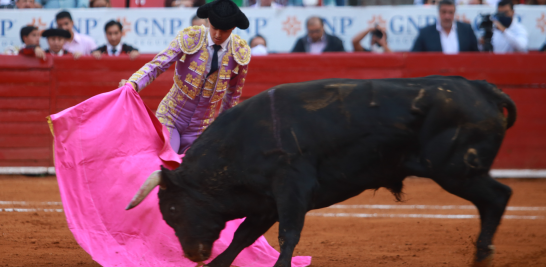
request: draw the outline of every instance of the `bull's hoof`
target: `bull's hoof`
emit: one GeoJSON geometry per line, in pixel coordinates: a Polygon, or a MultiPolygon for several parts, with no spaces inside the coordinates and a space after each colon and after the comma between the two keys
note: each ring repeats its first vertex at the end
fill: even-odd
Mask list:
{"type": "Polygon", "coordinates": [[[478,250],[476,258],[476,260],[473,264],[472,267],[488,267],[492,266],[493,259],[495,250],[495,248],[493,245],[489,245],[486,249],[481,250],[483,251],[478,250]]]}

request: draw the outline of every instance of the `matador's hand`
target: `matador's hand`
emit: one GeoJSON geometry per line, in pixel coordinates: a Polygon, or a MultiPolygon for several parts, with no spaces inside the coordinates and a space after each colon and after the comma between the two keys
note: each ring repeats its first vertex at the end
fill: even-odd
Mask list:
{"type": "Polygon", "coordinates": [[[118,88],[119,87],[120,87],[124,86],[127,82],[129,80],[123,79],[119,82],[118,88]]]}
{"type": "MultiPolygon", "coordinates": [[[[128,81],[129,80],[122,79],[119,84],[118,87],[121,87],[125,85],[128,81]]],[[[131,85],[134,90],[138,92],[136,84],[134,82],[130,82],[131,85]]]]}

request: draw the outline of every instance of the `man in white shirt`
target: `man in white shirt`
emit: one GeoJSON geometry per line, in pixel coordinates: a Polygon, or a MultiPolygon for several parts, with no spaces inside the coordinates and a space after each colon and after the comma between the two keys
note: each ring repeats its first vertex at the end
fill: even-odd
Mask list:
{"type": "Polygon", "coordinates": [[[514,10],[512,1],[508,0],[504,0],[498,3],[497,14],[498,15],[492,16],[494,27],[493,34],[491,42],[493,46],[493,53],[499,53],[528,52],[528,34],[525,28],[518,21],[516,17],[514,20],[514,10]]]}

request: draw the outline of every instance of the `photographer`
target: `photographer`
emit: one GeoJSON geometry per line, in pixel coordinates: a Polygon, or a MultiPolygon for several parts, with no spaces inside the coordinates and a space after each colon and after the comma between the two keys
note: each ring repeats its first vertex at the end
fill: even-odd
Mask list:
{"type": "Polygon", "coordinates": [[[439,17],[436,24],[425,27],[421,29],[413,45],[412,52],[442,52],[445,54],[456,54],[460,52],[465,52],[478,51],[477,40],[471,26],[467,23],[458,22],[454,21],[456,8],[453,2],[449,0],[443,0],[438,3],[439,17]]]}
{"type": "Polygon", "coordinates": [[[371,27],[364,31],[359,33],[354,37],[352,41],[355,52],[364,52],[383,53],[387,53],[391,52],[391,51],[387,43],[386,36],[387,38],[385,29],[377,25],[375,27],[371,27]],[[370,45],[370,49],[365,49],[360,43],[370,32],[372,33],[370,45]]]}
{"type": "Polygon", "coordinates": [[[492,39],[490,40],[493,47],[493,53],[527,52],[528,47],[528,34],[526,30],[514,17],[513,3],[509,0],[504,0],[498,3],[497,14],[491,17],[494,26],[492,39]]]}

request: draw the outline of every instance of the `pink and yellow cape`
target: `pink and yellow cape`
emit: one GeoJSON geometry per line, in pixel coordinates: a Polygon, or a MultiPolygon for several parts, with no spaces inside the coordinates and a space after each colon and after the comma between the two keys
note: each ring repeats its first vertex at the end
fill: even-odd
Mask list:
{"type": "MultiPolygon", "coordinates": [[[[174,152],[169,145],[169,134],[167,130],[144,104],[138,93],[127,85],[113,91],[95,96],[75,106],[50,116],[52,129],[54,137],[55,165],[60,192],[69,228],[80,246],[91,255],[94,260],[103,266],[165,266],[198,266],[184,257],[180,244],[173,231],[163,220],[158,206],[157,187],[137,208],[125,212],[125,207],[150,173],[159,169],[160,164],[175,169],[181,162],[181,156],[174,152]]],[[[272,267],[280,254],[262,236],[252,245],[241,252],[232,265],[241,267],[272,267]]],[[[233,237],[235,231],[243,219],[238,219],[227,223],[219,238],[214,244],[212,259],[226,249],[233,237]]],[[[308,266],[311,262],[311,257],[293,257],[292,266],[308,266]]]]}

